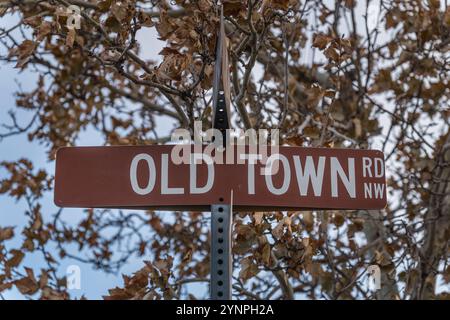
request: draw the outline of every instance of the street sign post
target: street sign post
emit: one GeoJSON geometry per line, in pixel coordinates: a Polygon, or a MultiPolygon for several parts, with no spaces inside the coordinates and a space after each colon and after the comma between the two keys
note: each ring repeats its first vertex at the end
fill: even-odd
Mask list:
{"type": "Polygon", "coordinates": [[[84,147],[59,148],[56,159],[55,190],[54,198],[55,204],[61,207],[121,208],[172,210],[211,210],[211,267],[210,290],[212,299],[231,299],[232,255],[232,211],[319,209],[383,209],[386,204],[386,193],[384,159],[382,152],[370,150],[287,147],[278,147],[276,154],[268,153],[266,163],[246,161],[238,163],[238,159],[258,159],[260,154],[250,153],[250,149],[228,144],[227,151],[233,150],[233,163],[215,163],[210,156],[209,162],[203,152],[206,147],[201,148],[202,153],[196,153],[195,144],[187,147],[193,159],[204,158],[202,162],[193,161],[177,164],[172,161],[176,145],[156,145],[152,146],[84,147]],[[271,170],[274,163],[278,163],[277,170],[271,170]]]}
{"type": "Polygon", "coordinates": [[[221,11],[220,28],[217,42],[213,89],[213,111],[212,126],[219,131],[222,139],[221,148],[227,152],[226,161],[216,161],[220,152],[216,147],[212,153],[206,152],[209,146],[201,145],[190,145],[182,147],[189,161],[178,161],[178,146],[172,145],[94,147],[67,147],[57,150],[54,201],[57,206],[66,207],[150,209],[165,210],[194,210],[211,211],[211,267],[210,290],[212,299],[231,299],[232,255],[232,211],[253,211],[317,209],[383,209],[386,204],[384,157],[380,151],[367,150],[288,147],[266,148],[261,149],[229,144],[230,112],[230,87],[226,40],[223,16],[221,11]]]}
{"type": "MultiPolygon", "coordinates": [[[[235,163],[228,164],[209,161],[175,164],[172,159],[176,145],[152,146],[83,147],[60,148],[57,153],[54,203],[60,207],[126,208],[172,210],[211,210],[211,299],[231,299],[231,277],[232,273],[231,248],[232,211],[322,209],[383,209],[386,204],[385,170],[383,155],[380,151],[318,148],[279,147],[277,155],[268,153],[268,158],[279,164],[277,172],[272,172],[269,160],[265,164],[247,161],[238,164],[236,159],[258,158],[259,154],[248,153],[250,148],[244,148],[244,153],[240,155],[238,146],[227,146],[227,151],[234,149],[235,163]]],[[[195,154],[195,146],[191,145],[187,149],[192,152],[192,159],[206,157],[203,153],[195,154]]]]}
{"type": "MultiPolygon", "coordinates": [[[[211,215],[210,271],[210,297],[214,300],[231,300],[232,296],[232,233],[233,209],[232,197],[226,204],[220,203],[225,201],[225,194],[223,194],[226,189],[222,189],[219,194],[219,204],[215,205],[213,200],[210,207],[211,215]]],[[[223,8],[221,6],[220,19],[220,26],[216,46],[216,57],[214,73],[213,92],[213,106],[212,127],[221,131],[222,146],[227,149],[229,140],[227,128],[230,129],[230,106],[231,100],[227,42],[224,25],[223,8]]],[[[208,172],[208,183],[210,177],[208,172]]]]}

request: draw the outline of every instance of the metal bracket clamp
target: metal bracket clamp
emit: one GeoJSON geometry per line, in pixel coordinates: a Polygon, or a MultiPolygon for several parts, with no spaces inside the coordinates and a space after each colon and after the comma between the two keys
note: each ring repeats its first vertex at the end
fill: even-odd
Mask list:
{"type": "Polygon", "coordinates": [[[232,205],[217,204],[211,205],[211,269],[210,290],[211,300],[231,300],[232,296],[232,288],[231,284],[232,274],[232,256],[231,252],[232,242],[231,232],[232,220],[232,205]]]}
{"type": "Polygon", "coordinates": [[[221,7],[220,16],[220,26],[216,46],[216,59],[214,68],[213,89],[213,107],[212,124],[213,128],[220,130],[222,134],[223,146],[226,147],[228,138],[226,130],[230,128],[230,105],[231,101],[229,65],[228,61],[227,40],[224,26],[223,7],[221,7]]]}

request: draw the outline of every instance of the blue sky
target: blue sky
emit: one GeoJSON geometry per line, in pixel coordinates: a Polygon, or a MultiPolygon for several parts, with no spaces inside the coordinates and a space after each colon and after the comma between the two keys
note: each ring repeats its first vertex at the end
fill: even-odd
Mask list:
{"type": "MultiPolygon", "coordinates": [[[[27,71],[21,71],[6,63],[0,63],[0,123],[9,123],[8,111],[15,108],[15,94],[20,88],[25,91],[34,88],[36,84],[37,74],[27,71]]],[[[84,265],[70,259],[63,259],[57,271],[60,276],[64,275],[68,266],[76,263],[81,268],[81,290],[70,290],[75,297],[79,297],[83,294],[90,299],[97,299],[106,294],[108,289],[123,283],[121,275],[108,274],[94,269],[89,265],[84,265]]],[[[35,142],[30,143],[25,135],[20,135],[7,138],[0,142],[0,161],[15,161],[21,158],[27,158],[32,160],[36,169],[45,168],[49,173],[54,173],[54,162],[48,161],[46,147],[35,142]]],[[[0,226],[16,226],[16,236],[27,221],[24,213],[27,207],[22,201],[18,202],[4,195],[0,195],[0,226]]],[[[138,34],[138,39],[142,44],[142,56],[154,60],[160,60],[158,53],[164,44],[157,40],[153,30],[146,29],[138,34]]],[[[94,133],[89,131],[83,133],[76,144],[80,146],[91,145],[100,145],[104,142],[94,133]]],[[[57,211],[57,207],[53,204],[53,193],[47,193],[42,202],[44,218],[49,218],[57,211]]],[[[38,253],[25,257],[22,265],[32,266],[38,275],[43,262],[38,253]]],[[[130,274],[143,266],[141,258],[132,258],[127,266],[122,269],[120,273],[130,274]]],[[[4,299],[19,299],[23,298],[16,288],[2,293],[4,299]]],[[[72,214],[74,223],[85,214],[79,209],[65,209],[72,214]]],[[[12,26],[17,19],[8,15],[2,18],[2,27],[12,26]]],[[[8,248],[20,248],[22,236],[17,237],[7,243],[8,248]]],[[[19,123],[25,123],[31,118],[31,114],[22,111],[18,116],[19,123]]],[[[166,131],[173,125],[162,122],[162,130],[166,131]]],[[[0,180],[5,178],[6,173],[5,169],[0,169],[0,180]]],[[[0,52],[2,56],[6,52],[0,52]]]]}
{"type": "MultiPolygon", "coordinates": [[[[15,101],[14,94],[18,89],[20,85],[24,91],[33,88],[37,79],[37,75],[28,71],[20,72],[11,65],[0,64],[0,124],[7,120],[7,112],[15,107],[15,101]]],[[[0,142],[0,160],[14,161],[23,157],[31,159],[36,168],[44,168],[49,172],[54,172],[54,162],[48,161],[45,147],[34,142],[30,143],[25,136],[15,136],[0,142]]],[[[97,299],[107,293],[107,289],[122,284],[122,279],[120,275],[113,275],[94,270],[90,265],[78,264],[81,270],[81,284],[82,290],[74,290],[70,293],[77,297],[83,294],[90,299],[97,299]]],[[[21,230],[21,226],[27,221],[23,213],[26,209],[25,204],[0,195],[0,226],[13,225],[17,226],[16,231],[21,230]]],[[[144,29],[137,34],[137,39],[141,46],[141,57],[158,61],[162,60],[158,53],[165,44],[158,40],[154,29],[144,29]]],[[[100,145],[104,142],[94,133],[89,131],[82,134],[77,142],[77,146],[94,145],[100,145]]],[[[49,218],[57,209],[53,202],[52,194],[48,193],[44,199],[42,212],[49,218]]],[[[121,272],[125,274],[129,274],[139,269],[142,265],[142,258],[134,258],[121,272]]],[[[35,266],[38,273],[43,261],[35,255],[27,258],[22,265],[35,266]]],[[[67,266],[78,263],[69,259],[64,259],[59,266],[58,274],[64,275],[67,266]]],[[[74,223],[84,215],[81,209],[64,209],[74,215],[70,217],[74,223]]],[[[5,299],[11,299],[22,298],[18,290],[14,289],[2,294],[5,299]]],[[[163,135],[172,127],[171,123],[164,121],[159,121],[159,134],[163,135]]],[[[196,294],[201,292],[205,293],[206,287],[202,284],[194,284],[189,287],[190,292],[196,294]]],[[[2,18],[2,26],[12,25],[17,19],[8,15],[2,18]]],[[[302,63],[311,63],[312,50],[301,56],[302,63]]],[[[25,113],[18,117],[20,121],[26,122],[31,116],[25,113]]],[[[20,237],[7,244],[20,247],[21,243],[20,237]]],[[[262,76],[261,66],[256,65],[255,70],[255,77],[262,76]]],[[[373,19],[377,14],[377,8],[372,9],[373,19]]],[[[0,169],[0,179],[6,173],[0,169]]],[[[316,55],[321,54],[316,51],[316,55]]]]}
{"type": "MultiPolygon", "coordinates": [[[[37,77],[36,74],[28,71],[20,72],[12,66],[0,62],[0,124],[8,122],[8,111],[15,108],[15,100],[14,93],[19,90],[19,84],[24,91],[34,88],[37,77]]],[[[30,143],[25,134],[8,138],[0,142],[0,161],[15,161],[23,157],[33,160],[36,169],[45,168],[49,173],[54,173],[54,162],[49,162],[47,156],[47,148],[34,142],[30,143]]],[[[107,294],[107,289],[123,284],[121,275],[105,274],[104,272],[95,270],[89,265],[78,264],[81,269],[81,290],[75,290],[71,292],[76,298],[83,294],[90,299],[99,299],[103,295],[107,294]]],[[[28,208],[23,202],[18,202],[4,195],[0,195],[0,226],[16,226],[16,233],[20,232],[21,228],[28,221],[23,212],[28,208]]],[[[164,43],[158,40],[155,31],[151,29],[144,29],[138,33],[137,39],[141,46],[141,57],[158,61],[162,58],[157,54],[162,48],[164,43]]],[[[76,145],[100,145],[104,142],[94,133],[89,130],[81,135],[76,145]]],[[[48,219],[57,209],[53,202],[53,193],[47,193],[44,199],[42,211],[48,219]]],[[[129,264],[121,270],[121,273],[129,274],[141,268],[143,258],[132,258],[129,264]]],[[[38,255],[33,255],[26,258],[22,265],[35,267],[37,274],[43,262],[38,255]]],[[[23,298],[15,288],[2,293],[4,299],[18,299],[23,298]]],[[[67,266],[78,263],[69,259],[64,259],[61,263],[58,270],[59,275],[64,275],[67,266]]],[[[71,218],[74,223],[84,215],[81,209],[66,209],[72,214],[71,218]]],[[[1,27],[11,26],[17,18],[7,15],[1,18],[1,27]]],[[[167,132],[172,126],[171,122],[159,121],[161,133],[167,132]]],[[[8,247],[20,247],[21,243],[20,237],[16,237],[13,241],[6,242],[8,247]]],[[[205,292],[205,285],[193,285],[189,288],[195,293],[205,292]]],[[[29,120],[31,115],[26,113],[20,113],[18,119],[21,123],[25,123],[29,120]]],[[[304,63],[310,62],[312,50],[302,57],[304,63]]],[[[377,7],[370,11],[374,25],[377,15],[377,7]]],[[[0,180],[5,177],[6,172],[0,168],[0,180]]],[[[379,41],[390,36],[384,33],[380,37],[379,41]]],[[[376,148],[380,146],[376,140],[372,147],[376,148]]],[[[0,56],[6,53],[0,48],[0,56]]]]}

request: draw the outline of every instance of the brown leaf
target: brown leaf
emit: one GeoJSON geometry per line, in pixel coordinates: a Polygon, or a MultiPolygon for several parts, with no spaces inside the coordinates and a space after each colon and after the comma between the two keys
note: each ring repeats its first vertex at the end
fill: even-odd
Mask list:
{"type": "Polygon", "coordinates": [[[308,228],[312,227],[314,223],[314,219],[313,215],[311,211],[307,211],[302,213],[303,221],[303,222],[307,228],[308,228]]]}
{"type": "Polygon", "coordinates": [[[287,10],[289,7],[289,0],[273,0],[271,1],[273,9],[287,10]]]}
{"type": "Polygon", "coordinates": [[[241,269],[239,275],[240,278],[245,281],[253,277],[259,273],[259,270],[257,265],[253,263],[252,259],[248,257],[241,260],[241,269]]]}
{"type": "Polygon", "coordinates": [[[10,239],[14,236],[14,228],[12,227],[7,227],[3,228],[0,228],[0,241],[2,241],[10,239]]]}
{"type": "Polygon", "coordinates": [[[354,118],[353,121],[355,133],[355,137],[357,138],[361,137],[362,133],[362,127],[361,120],[357,118],[354,118]]]}
{"type": "Polygon", "coordinates": [[[307,100],[308,105],[309,105],[313,108],[320,102],[323,97],[324,97],[325,93],[321,86],[315,83],[306,91],[308,97],[307,100]]]}
{"type": "Polygon", "coordinates": [[[261,224],[264,214],[264,212],[255,212],[253,216],[255,221],[255,225],[257,225],[261,224]]]}
{"type": "Polygon", "coordinates": [[[324,34],[320,33],[319,34],[315,34],[313,37],[313,47],[316,47],[320,49],[320,50],[324,50],[328,44],[332,39],[332,38],[324,34]]]}
{"type": "Polygon", "coordinates": [[[356,0],[345,0],[345,6],[350,9],[354,8],[356,5],[356,0]]]}
{"type": "Polygon", "coordinates": [[[143,26],[148,27],[153,27],[155,24],[152,19],[150,15],[142,11],[139,11],[138,13],[138,17],[139,21],[143,26]]]}
{"type": "Polygon", "coordinates": [[[324,54],[326,57],[334,62],[338,62],[340,58],[339,53],[332,47],[328,47],[324,52],[324,54]]]}
{"type": "Polygon", "coordinates": [[[280,239],[282,237],[284,229],[284,220],[281,220],[276,227],[272,229],[272,234],[276,239],[280,239]]]}
{"type": "Polygon", "coordinates": [[[12,257],[6,262],[6,265],[9,267],[16,267],[20,264],[23,259],[24,255],[24,253],[18,250],[12,249],[14,250],[11,250],[12,257]]]}
{"type": "Polygon", "coordinates": [[[29,40],[25,40],[25,41],[12,51],[10,52],[10,56],[18,56],[18,61],[15,67],[16,68],[22,68],[27,64],[30,59],[32,54],[36,48],[37,44],[33,41],[29,40]]]}
{"type": "Polygon", "coordinates": [[[39,288],[43,289],[43,288],[47,286],[48,282],[48,276],[47,272],[46,272],[43,270],[40,277],[39,282],[39,288]]]}
{"type": "Polygon", "coordinates": [[[104,23],[107,29],[113,32],[119,32],[121,29],[121,25],[119,21],[113,16],[111,16],[106,19],[105,23],[104,23]]]}
{"type": "Polygon", "coordinates": [[[36,28],[41,24],[42,20],[42,16],[40,15],[36,15],[28,17],[23,20],[24,24],[28,25],[32,27],[36,28]]]}
{"type": "Polygon", "coordinates": [[[115,17],[119,22],[122,22],[128,18],[129,18],[129,13],[127,9],[126,4],[119,2],[115,3],[110,7],[111,11],[115,17]]]}
{"type": "Polygon", "coordinates": [[[112,0],[103,0],[105,1],[100,1],[97,6],[98,7],[100,12],[107,12],[110,8],[112,4],[112,0]]]}
{"type": "Polygon", "coordinates": [[[45,21],[40,25],[39,30],[37,36],[37,41],[40,41],[44,39],[47,35],[51,33],[52,29],[52,24],[49,22],[45,21]]]}
{"type": "Polygon", "coordinates": [[[72,48],[74,43],[76,34],[75,29],[69,29],[68,34],[67,32],[66,42],[66,46],[69,46],[67,47],[72,48]]]}
{"type": "Polygon", "coordinates": [[[344,215],[341,213],[336,213],[334,216],[333,220],[335,225],[338,227],[342,226],[344,224],[345,220],[344,215]]]}
{"type": "Polygon", "coordinates": [[[200,10],[200,11],[205,12],[209,11],[211,9],[212,5],[211,1],[209,0],[199,0],[198,2],[198,6],[200,10]]]}
{"type": "Polygon", "coordinates": [[[395,28],[397,24],[397,20],[395,16],[393,11],[389,11],[385,16],[385,27],[386,29],[395,28]]]}
{"type": "Polygon", "coordinates": [[[235,16],[239,15],[240,11],[246,8],[241,0],[223,0],[222,3],[223,3],[223,7],[224,15],[227,16],[235,16]]]}
{"type": "Polygon", "coordinates": [[[34,277],[34,273],[33,269],[29,268],[30,267],[26,267],[24,268],[27,274],[28,278],[29,278],[34,282],[36,283],[37,282],[35,276],[34,277]]]}
{"type": "Polygon", "coordinates": [[[270,261],[271,251],[271,247],[269,243],[266,243],[263,247],[262,254],[262,258],[263,262],[265,265],[269,265],[270,261]]]}
{"type": "Polygon", "coordinates": [[[38,212],[36,212],[35,215],[33,224],[31,228],[33,229],[31,230],[39,230],[42,226],[43,223],[41,214],[38,212]]]}
{"type": "Polygon", "coordinates": [[[156,30],[157,30],[160,37],[158,38],[161,40],[167,40],[169,36],[173,33],[176,27],[171,22],[166,12],[162,11],[160,15],[160,18],[159,23],[156,24],[156,30]]]}
{"type": "Polygon", "coordinates": [[[102,297],[106,300],[125,300],[129,299],[133,297],[133,295],[128,292],[127,291],[127,290],[117,287],[116,288],[108,290],[109,294],[109,296],[104,296],[102,297]]]}
{"type": "MultiPolygon", "coordinates": [[[[156,74],[159,79],[164,80],[169,80],[180,81],[182,72],[186,69],[188,63],[188,59],[186,55],[181,54],[177,53],[178,54],[169,54],[165,55],[163,61],[158,68],[156,74]]],[[[167,50],[172,50],[165,47],[162,52],[167,53],[167,50]]]]}
{"type": "Polygon", "coordinates": [[[180,52],[177,50],[169,47],[165,47],[157,54],[165,56],[174,55],[180,55],[180,52]]]}
{"type": "Polygon", "coordinates": [[[22,294],[29,295],[34,294],[39,289],[39,285],[32,279],[28,277],[23,278],[15,281],[14,283],[17,288],[22,294]]]}
{"type": "Polygon", "coordinates": [[[0,17],[3,17],[9,8],[7,7],[3,7],[5,8],[0,8],[0,17]]]}
{"type": "Polygon", "coordinates": [[[2,283],[4,284],[0,284],[0,292],[2,292],[2,291],[10,289],[12,287],[13,283],[2,283]]]}

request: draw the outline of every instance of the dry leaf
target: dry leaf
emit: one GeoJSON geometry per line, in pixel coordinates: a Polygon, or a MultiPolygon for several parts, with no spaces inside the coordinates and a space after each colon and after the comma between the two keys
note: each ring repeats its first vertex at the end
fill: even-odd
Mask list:
{"type": "Polygon", "coordinates": [[[17,288],[22,294],[30,295],[35,293],[39,289],[39,285],[32,279],[28,277],[24,277],[14,282],[14,284],[17,288]]]}
{"type": "Polygon", "coordinates": [[[320,50],[324,50],[328,44],[332,39],[332,38],[324,34],[318,33],[320,34],[315,34],[313,38],[313,47],[316,47],[320,49],[320,50]]]}
{"type": "Polygon", "coordinates": [[[70,28],[68,32],[66,38],[66,46],[69,46],[67,47],[72,48],[74,44],[76,33],[75,29],[74,28],[70,28]]]}
{"type": "Polygon", "coordinates": [[[21,251],[13,249],[9,252],[13,255],[12,256],[6,263],[7,266],[10,267],[16,267],[22,262],[24,255],[25,254],[21,251]]]}
{"type": "Polygon", "coordinates": [[[0,242],[6,240],[11,239],[14,235],[14,228],[12,227],[6,227],[4,228],[0,228],[0,242]]]}
{"type": "Polygon", "coordinates": [[[264,212],[255,212],[253,215],[255,221],[255,225],[257,225],[261,224],[264,214],[264,212]]]}

